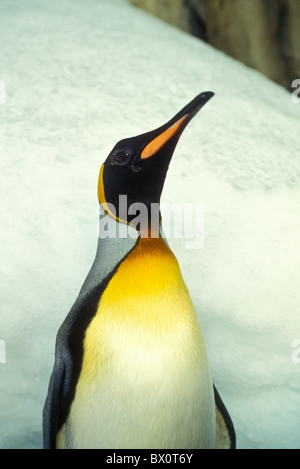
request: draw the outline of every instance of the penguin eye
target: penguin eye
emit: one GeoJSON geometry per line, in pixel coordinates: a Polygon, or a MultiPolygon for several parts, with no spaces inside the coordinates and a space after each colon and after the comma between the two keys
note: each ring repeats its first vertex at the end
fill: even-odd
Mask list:
{"type": "Polygon", "coordinates": [[[123,165],[127,164],[130,159],[131,155],[127,152],[122,150],[118,151],[112,156],[112,163],[115,164],[119,165],[123,165]]]}

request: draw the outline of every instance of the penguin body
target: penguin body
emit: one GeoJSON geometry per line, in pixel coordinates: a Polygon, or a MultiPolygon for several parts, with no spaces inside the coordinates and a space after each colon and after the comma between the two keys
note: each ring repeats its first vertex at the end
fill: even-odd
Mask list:
{"type": "Polygon", "coordinates": [[[159,201],[168,165],[183,128],[213,94],[207,93],[198,96],[167,124],[152,132],[119,142],[101,169],[98,188],[99,202],[114,223],[126,225],[127,236],[100,239],[94,263],[74,305],[58,332],[55,362],[44,410],[44,448],[184,449],[213,448],[217,445],[232,448],[235,443],[234,430],[229,416],[212,382],[203,338],[199,322],[176,258],[162,236],[160,227],[149,234],[149,219],[141,221],[139,228],[133,226],[130,217],[125,221],[120,218],[121,210],[116,200],[118,195],[126,194],[129,203],[138,201],[148,206],[159,201]]]}
{"type": "Polygon", "coordinates": [[[58,447],[73,447],[96,448],[100,443],[103,448],[185,448],[215,447],[215,414],[213,392],[210,377],[203,382],[203,376],[210,376],[202,334],[194,308],[180,272],[177,260],[162,238],[154,239],[140,238],[136,246],[121,264],[103,293],[96,313],[86,331],[84,342],[85,353],[74,399],[72,403],[69,416],[58,437],[58,447]]]}

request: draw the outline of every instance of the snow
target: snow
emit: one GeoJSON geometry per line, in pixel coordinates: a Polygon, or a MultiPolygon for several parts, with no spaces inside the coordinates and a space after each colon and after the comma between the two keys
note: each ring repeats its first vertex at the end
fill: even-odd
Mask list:
{"type": "Polygon", "coordinates": [[[0,448],[38,448],[42,446],[41,415],[52,366],[56,332],[76,297],[94,258],[96,249],[98,208],[96,190],[99,167],[117,140],[150,130],[164,123],[200,92],[210,90],[217,94],[195,117],[183,134],[170,167],[163,194],[163,202],[199,202],[205,205],[205,240],[201,250],[186,250],[184,239],[168,239],[180,264],[200,318],[214,380],[235,424],[239,448],[300,448],[300,362],[291,358],[298,352],[293,346],[300,337],[300,295],[299,282],[300,260],[300,186],[299,123],[300,105],[293,102],[290,93],[259,74],[197,40],[132,7],[123,0],[52,1],[34,0],[0,0],[1,29],[0,78],[5,83],[6,95],[0,104],[1,178],[1,311],[0,334],[2,354],[0,361],[0,448]]]}

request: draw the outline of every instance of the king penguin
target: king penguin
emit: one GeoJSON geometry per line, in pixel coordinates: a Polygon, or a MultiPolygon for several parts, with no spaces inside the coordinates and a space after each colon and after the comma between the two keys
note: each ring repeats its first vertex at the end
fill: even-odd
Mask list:
{"type": "Polygon", "coordinates": [[[212,380],[204,341],[197,315],[176,259],[162,233],[160,216],[156,227],[150,217],[141,217],[139,223],[135,225],[132,207],[136,204],[143,205],[149,214],[152,204],[159,204],[168,167],[179,138],[187,124],[212,96],[212,91],[200,94],[164,125],[153,131],[119,141],[115,146],[101,167],[98,186],[98,196],[103,218],[111,223],[107,236],[100,236],[95,260],[74,304],[58,331],[56,342],[55,361],[43,413],[44,449],[194,449],[235,448],[235,431],[230,417],[212,380]]]}

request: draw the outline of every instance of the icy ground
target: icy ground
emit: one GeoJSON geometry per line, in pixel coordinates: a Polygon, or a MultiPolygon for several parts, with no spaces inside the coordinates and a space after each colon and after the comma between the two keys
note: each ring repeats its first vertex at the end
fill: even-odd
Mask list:
{"type": "Polygon", "coordinates": [[[196,306],[205,337],[214,380],[230,412],[236,427],[239,448],[300,448],[300,362],[292,343],[300,337],[300,180],[299,127],[300,105],[294,104],[289,93],[262,76],[189,36],[135,9],[123,0],[51,0],[0,0],[0,79],[5,80],[7,92],[6,103],[0,104],[1,224],[1,307],[0,338],[6,345],[6,363],[0,363],[0,448],[40,448],[42,444],[41,415],[52,366],[56,331],[70,308],[91,265],[96,250],[97,202],[96,190],[99,167],[117,140],[144,132],[164,123],[200,92],[212,89],[216,94],[185,130],[172,161],[163,195],[163,202],[201,202],[205,204],[205,243],[201,250],[186,250],[184,239],[170,239],[196,306]]]}

